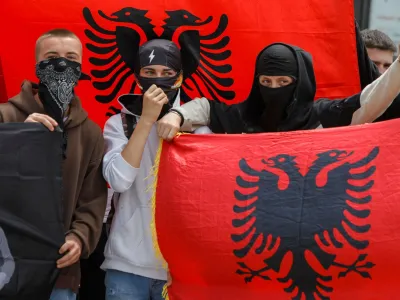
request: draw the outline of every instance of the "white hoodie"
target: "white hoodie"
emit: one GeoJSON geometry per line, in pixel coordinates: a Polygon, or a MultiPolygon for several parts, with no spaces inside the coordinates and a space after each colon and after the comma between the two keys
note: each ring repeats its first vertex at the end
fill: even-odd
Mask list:
{"type": "MultiPolygon", "coordinates": [[[[125,161],[121,154],[128,142],[124,132],[121,115],[117,114],[111,117],[106,123],[104,129],[104,135],[106,146],[106,153],[103,160],[103,174],[106,180],[114,191],[120,194],[119,199],[115,204],[115,213],[110,234],[105,250],[105,260],[102,265],[102,269],[111,269],[159,280],[167,280],[167,273],[162,267],[161,261],[155,256],[151,231],[152,211],[151,203],[152,189],[147,190],[154,180],[151,173],[159,143],[159,139],[155,124],[152,128],[143,152],[140,168],[135,168],[125,161]]],[[[172,107],[180,107],[180,94],[179,92],[172,107]]],[[[122,112],[133,115],[124,106],[122,112]]]]}

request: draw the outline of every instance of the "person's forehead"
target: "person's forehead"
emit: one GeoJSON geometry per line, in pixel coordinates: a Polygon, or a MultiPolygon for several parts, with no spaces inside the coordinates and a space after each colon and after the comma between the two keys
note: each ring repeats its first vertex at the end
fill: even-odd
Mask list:
{"type": "Polygon", "coordinates": [[[40,46],[41,50],[46,52],[50,51],[61,52],[69,52],[82,53],[82,45],[80,41],[76,38],[70,37],[47,37],[40,41],[40,46]]]}
{"type": "Polygon", "coordinates": [[[393,59],[393,57],[394,53],[392,51],[388,50],[383,50],[375,48],[367,48],[368,56],[369,56],[371,60],[380,61],[390,61],[390,63],[393,59]]]}

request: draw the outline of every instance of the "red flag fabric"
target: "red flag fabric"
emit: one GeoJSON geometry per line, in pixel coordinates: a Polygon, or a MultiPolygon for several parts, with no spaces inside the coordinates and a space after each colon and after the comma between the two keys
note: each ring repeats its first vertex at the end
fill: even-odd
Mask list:
{"type": "Polygon", "coordinates": [[[374,124],[332,129],[271,134],[239,135],[181,135],[171,143],[163,143],[158,166],[155,199],[155,226],[159,249],[168,264],[173,280],[168,294],[171,300],[264,299],[366,299],[397,299],[400,262],[398,254],[400,225],[399,220],[400,120],[374,124]]]}
{"type": "Polygon", "coordinates": [[[237,103],[246,99],[251,88],[256,56],[266,45],[275,42],[283,42],[298,45],[313,54],[317,81],[317,97],[331,98],[349,96],[360,91],[356,52],[353,4],[352,0],[305,0],[255,1],[227,0],[218,1],[210,0],[197,1],[181,0],[167,2],[163,0],[144,1],[134,0],[105,1],[87,0],[71,0],[63,2],[46,0],[27,1],[23,0],[1,0],[0,32],[4,46],[0,48],[0,55],[2,59],[8,96],[18,93],[23,79],[36,80],[34,72],[34,54],[35,42],[39,35],[51,29],[58,28],[70,29],[80,37],[84,45],[83,71],[92,75],[92,82],[83,81],[79,84],[78,93],[82,99],[84,107],[98,124],[103,125],[107,117],[118,111],[117,99],[119,95],[137,90],[132,73],[133,59],[139,45],[150,39],[160,37],[176,41],[182,49],[185,81],[182,94],[185,101],[200,96],[229,103],[237,103]]]}

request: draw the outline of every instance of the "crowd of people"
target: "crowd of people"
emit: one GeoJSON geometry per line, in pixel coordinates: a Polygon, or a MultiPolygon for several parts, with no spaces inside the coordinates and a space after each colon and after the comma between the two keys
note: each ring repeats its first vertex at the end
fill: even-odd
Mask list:
{"type": "Polygon", "coordinates": [[[150,227],[152,212],[150,199],[152,191],[148,191],[145,180],[151,172],[161,137],[170,142],[179,131],[199,133],[255,133],[305,130],[361,124],[387,120],[399,117],[400,71],[400,58],[393,58],[397,48],[387,35],[375,30],[364,30],[357,42],[357,50],[362,91],[343,99],[315,99],[316,83],[311,54],[297,46],[281,43],[267,45],[256,58],[253,82],[248,98],[239,104],[229,106],[211,99],[197,98],[181,106],[180,89],[183,78],[181,52],[173,42],[160,39],[152,40],[140,46],[134,72],[137,83],[143,93],[139,95],[128,94],[118,97],[123,111],[107,120],[103,131],[88,116],[73,88],[85,76],[81,70],[83,44],[73,32],[63,29],[56,29],[39,36],[36,46],[36,72],[39,84],[24,81],[19,94],[0,106],[0,122],[30,122],[41,123],[51,131],[63,131],[63,188],[65,243],[59,252],[64,255],[56,262],[61,271],[50,298],[52,300],[104,300],[161,300],[164,286],[174,282],[155,255],[150,227]]]}

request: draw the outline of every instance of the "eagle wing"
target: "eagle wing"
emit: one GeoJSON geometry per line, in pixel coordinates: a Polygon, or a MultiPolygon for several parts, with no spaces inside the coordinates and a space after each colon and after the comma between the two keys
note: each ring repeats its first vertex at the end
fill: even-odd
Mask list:
{"type": "MultiPolygon", "coordinates": [[[[230,38],[224,34],[228,24],[228,18],[225,14],[220,17],[218,26],[216,30],[210,34],[206,35],[202,35],[196,30],[188,30],[179,35],[178,41],[181,48],[183,68],[184,80],[183,86],[184,90],[194,91],[196,95],[200,95],[202,97],[206,96],[206,90],[213,100],[222,101],[228,101],[234,99],[236,93],[231,88],[234,81],[231,77],[227,76],[233,67],[227,62],[231,56],[231,52],[228,48],[229,46],[230,38]]],[[[187,101],[192,99],[187,98],[182,100],[187,101]]]]}
{"type": "MultiPolygon", "coordinates": [[[[126,25],[113,25],[123,21],[117,18],[115,19],[105,15],[102,11],[98,12],[103,21],[110,23],[114,29],[110,30],[103,28],[94,18],[89,8],[84,8],[83,13],[85,19],[90,28],[85,30],[85,34],[91,42],[86,44],[87,49],[92,52],[95,56],[91,57],[89,61],[96,68],[90,73],[97,79],[93,82],[93,86],[103,94],[96,95],[96,100],[101,103],[111,103],[117,96],[124,84],[128,81],[130,82],[130,93],[134,92],[136,85],[134,78],[134,62],[140,44],[146,41],[153,32],[141,32],[127,25],[137,25],[137,20],[146,21],[147,18],[142,16],[145,11],[137,10],[133,8],[125,8],[125,12],[123,22],[126,25]],[[135,12],[140,13],[140,18],[135,18],[135,12]]],[[[139,24],[139,28],[146,27],[145,24],[139,24]]],[[[148,18],[148,24],[152,21],[148,18]]],[[[151,24],[147,27],[152,28],[151,24]]]]}
{"type": "MultiPolygon", "coordinates": [[[[376,168],[372,164],[379,152],[379,148],[375,147],[365,158],[353,163],[347,162],[339,166],[328,172],[327,182],[324,186],[316,188],[317,194],[314,204],[318,205],[318,209],[304,210],[304,218],[307,218],[307,224],[311,223],[318,227],[318,231],[314,231],[318,236],[321,242],[327,247],[332,245],[337,248],[343,247],[343,244],[338,240],[334,234],[335,228],[350,245],[358,250],[364,250],[369,244],[368,240],[360,240],[353,237],[354,233],[358,236],[369,231],[371,225],[366,221],[370,214],[370,210],[367,205],[369,204],[372,198],[370,192],[374,184],[374,180],[370,178],[374,175],[376,168]],[[328,236],[324,235],[325,230],[328,236]]],[[[309,201],[313,200],[311,195],[309,201]]]]}
{"type": "MultiPolygon", "coordinates": [[[[235,190],[234,194],[238,202],[234,207],[234,211],[237,217],[233,221],[233,227],[242,229],[243,233],[231,235],[234,242],[241,243],[248,241],[244,247],[234,250],[234,253],[237,257],[242,258],[247,255],[261,236],[261,243],[255,250],[257,254],[261,254],[265,249],[272,250],[275,246],[278,238],[287,230],[292,230],[289,228],[283,229],[276,224],[282,224],[282,219],[287,219],[293,208],[285,200],[290,192],[289,188],[282,190],[278,189],[279,176],[266,170],[259,171],[253,170],[243,158],[239,163],[240,168],[247,176],[252,178],[251,181],[241,176],[237,177],[236,181],[241,190],[235,190]]],[[[294,222],[297,229],[298,231],[298,223],[294,222]]]]}

